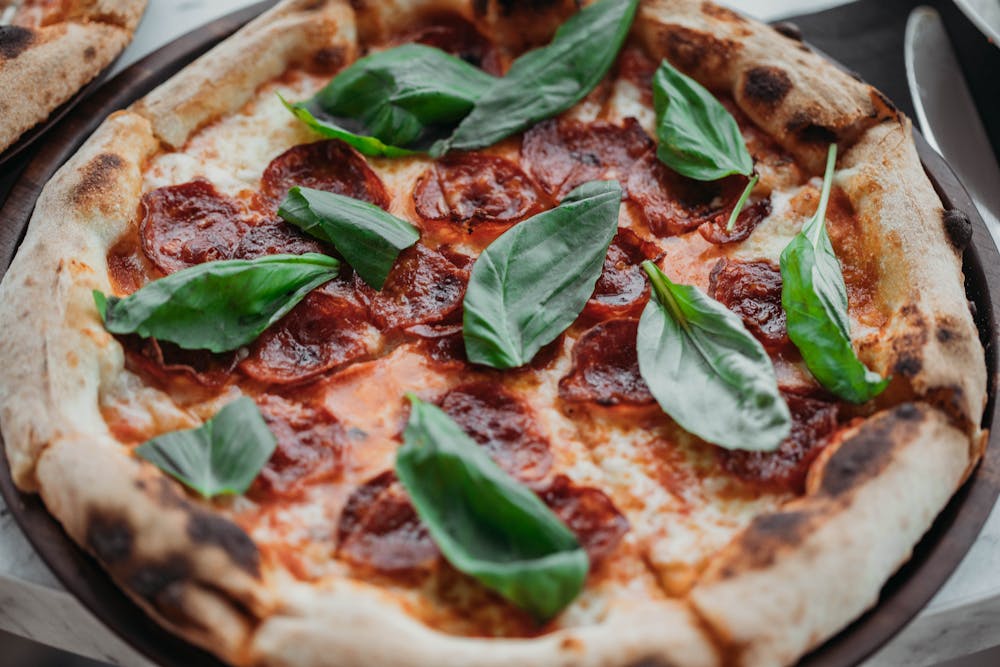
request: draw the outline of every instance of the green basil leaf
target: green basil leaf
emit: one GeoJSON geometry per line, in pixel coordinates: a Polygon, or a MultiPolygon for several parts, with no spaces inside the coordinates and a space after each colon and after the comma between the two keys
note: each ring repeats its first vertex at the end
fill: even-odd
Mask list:
{"type": "Polygon", "coordinates": [[[244,396],[224,406],[214,417],[198,428],[168,433],[154,438],[136,448],[135,453],[207,498],[227,494],[241,494],[246,491],[270,458],[276,446],[276,441],[254,401],[244,396]]]}
{"type": "Polygon", "coordinates": [[[881,393],[890,382],[870,370],[858,359],[851,342],[847,292],[840,264],[833,249],[825,224],[838,147],[834,144],[830,148],[820,203],[816,213],[782,252],[780,262],[783,283],[782,304],[786,312],[789,337],[801,353],[808,368],[821,385],[839,397],[858,404],[866,402],[881,393]]]}
{"type": "Polygon", "coordinates": [[[396,259],[401,251],[414,245],[420,237],[419,231],[410,224],[367,202],[333,193],[302,187],[292,187],[277,211],[283,219],[315,237],[332,244],[364,281],[376,290],[381,289],[396,259]]]}
{"type": "Polygon", "coordinates": [[[343,141],[365,155],[372,157],[403,157],[416,154],[418,152],[386,144],[374,137],[356,133],[347,129],[333,119],[324,118],[322,112],[308,102],[301,102],[292,104],[281,98],[282,102],[289,111],[314,131],[323,136],[343,141]]]}
{"type": "Polygon", "coordinates": [[[519,367],[529,362],[542,347],[552,341],[577,318],[591,295],[600,276],[609,245],[617,230],[622,189],[615,181],[593,181],[582,185],[567,195],[560,206],[537,215],[511,228],[486,248],[474,264],[464,300],[463,334],[467,356],[471,362],[502,369],[519,367]]]}
{"type": "Polygon", "coordinates": [[[637,347],[640,372],[662,409],[687,431],[709,442],[725,448],[758,451],[774,451],[790,433],[791,419],[788,408],[780,394],[773,365],[762,345],[747,331],[740,317],[693,286],[674,284],[653,262],[647,261],[642,264],[651,281],[653,294],[639,321],[637,347]]]}
{"type": "Polygon", "coordinates": [[[470,150],[488,146],[572,107],[585,97],[601,81],[615,61],[628,33],[636,13],[638,0],[601,0],[590,5],[571,17],[558,29],[550,45],[526,53],[514,62],[506,75],[485,92],[451,137],[431,147],[431,155],[440,156],[452,150],[470,150]]]}
{"type": "Polygon", "coordinates": [[[417,512],[444,556],[456,569],[475,578],[483,584],[543,621],[555,616],[577,596],[582,589],[589,569],[589,559],[574,535],[533,492],[502,471],[482,448],[472,440],[441,410],[410,395],[412,410],[396,460],[396,473],[410,496],[417,512]]]}
{"type": "Polygon", "coordinates": [[[753,159],[748,150],[736,120],[710,92],[693,79],[676,70],[668,61],[664,60],[656,72],[653,82],[654,105],[658,121],[657,132],[659,142],[657,154],[661,161],[679,174],[701,181],[712,181],[738,174],[750,177],[754,169],[753,159]]]}
{"type": "Polygon", "coordinates": [[[137,334],[171,342],[185,349],[205,349],[215,352],[229,351],[253,342],[265,329],[285,315],[313,289],[337,276],[340,264],[338,260],[321,254],[310,253],[301,255],[273,255],[251,260],[225,260],[196,265],[151,282],[127,297],[106,296],[95,290],[94,297],[107,330],[116,334],[137,334]]]}

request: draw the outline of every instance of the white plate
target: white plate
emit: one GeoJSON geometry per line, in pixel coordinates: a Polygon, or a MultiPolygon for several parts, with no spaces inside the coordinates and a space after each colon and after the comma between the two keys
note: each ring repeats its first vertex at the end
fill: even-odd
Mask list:
{"type": "Polygon", "coordinates": [[[1000,48],[1000,0],[954,0],[958,6],[981,31],[985,33],[994,45],[1000,48]]]}

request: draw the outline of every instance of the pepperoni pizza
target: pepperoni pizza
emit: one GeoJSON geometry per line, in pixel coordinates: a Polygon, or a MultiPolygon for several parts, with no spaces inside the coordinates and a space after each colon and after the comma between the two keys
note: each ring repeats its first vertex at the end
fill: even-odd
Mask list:
{"type": "Polygon", "coordinates": [[[37,492],[66,528],[159,623],[235,665],[788,665],[862,614],[975,465],[984,446],[985,361],[960,272],[963,225],[945,225],[941,203],[922,171],[906,119],[882,96],[785,35],[701,0],[563,2],[286,0],[128,109],[112,115],[44,189],[22,246],[0,289],[0,415],[9,466],[20,489],[37,492]],[[749,162],[704,178],[702,172],[744,151],[749,162]],[[796,272],[808,251],[816,255],[814,268],[796,272]],[[731,151],[715,151],[729,126],[731,151]]]}

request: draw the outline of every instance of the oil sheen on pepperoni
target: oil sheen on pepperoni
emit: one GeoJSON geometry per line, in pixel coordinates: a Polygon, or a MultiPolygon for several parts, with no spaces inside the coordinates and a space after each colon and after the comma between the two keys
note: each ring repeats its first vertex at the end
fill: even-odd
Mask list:
{"type": "Polygon", "coordinates": [[[277,441],[277,446],[271,458],[255,481],[252,493],[270,497],[292,497],[301,493],[305,486],[312,482],[337,479],[343,470],[347,440],[345,430],[331,413],[323,408],[299,403],[274,395],[265,395],[257,401],[266,422],[277,441]]]}
{"type": "Polygon", "coordinates": [[[784,393],[784,397],[791,412],[793,420],[791,433],[775,452],[755,452],[718,449],[721,465],[726,471],[747,482],[769,490],[803,492],[809,467],[825,446],[828,436],[837,429],[838,405],[826,401],[784,393]]]}
{"type": "Polygon", "coordinates": [[[441,254],[419,243],[400,254],[381,291],[373,290],[358,278],[354,279],[358,292],[370,308],[374,324],[382,331],[393,331],[421,324],[434,324],[459,316],[468,277],[467,271],[460,269],[441,254]]]}
{"type": "Polygon", "coordinates": [[[653,398],[646,383],[640,375],[636,347],[638,319],[615,319],[603,322],[590,329],[573,345],[573,369],[559,381],[559,396],[569,402],[591,402],[605,406],[628,405],[643,405],[652,403],[653,398]]]}
{"type": "Polygon", "coordinates": [[[602,121],[587,123],[570,119],[550,120],[537,124],[524,135],[521,151],[522,162],[547,192],[559,200],[582,183],[597,179],[617,179],[624,183],[632,166],[652,148],[653,144],[635,119],[628,117],[623,127],[602,121]]]}
{"type": "Polygon", "coordinates": [[[540,497],[553,511],[574,533],[586,551],[594,566],[613,552],[630,528],[628,521],[615,506],[610,498],[601,490],[591,487],[578,486],[566,476],[560,474],[555,477],[549,487],[538,493],[540,497]]]}
{"type": "Polygon", "coordinates": [[[382,182],[360,154],[346,144],[337,140],[330,139],[313,143],[294,146],[274,159],[265,170],[262,179],[262,195],[276,208],[292,186],[301,186],[330,192],[369,202],[385,209],[389,206],[390,198],[382,182]]]}
{"type": "Polygon", "coordinates": [[[661,237],[670,237],[690,232],[722,215],[727,217],[746,186],[746,178],[741,176],[730,177],[717,182],[701,182],[681,176],[659,161],[654,152],[650,151],[630,170],[627,187],[630,198],[637,204],[645,221],[653,233],[661,237]]]}
{"type": "Polygon", "coordinates": [[[366,482],[351,494],[341,514],[337,531],[337,554],[357,567],[389,574],[413,574],[432,569],[441,556],[429,533],[418,517],[405,491],[393,472],[387,471],[366,482]]]}
{"type": "Polygon", "coordinates": [[[503,58],[493,42],[483,35],[470,23],[458,15],[448,15],[436,18],[433,23],[418,29],[400,41],[400,43],[420,43],[435,47],[455,56],[496,76],[503,75],[503,58]]]}
{"type": "Polygon", "coordinates": [[[480,382],[460,386],[447,393],[440,402],[441,409],[453,419],[471,438],[484,447],[493,460],[510,475],[524,482],[536,481],[544,477],[552,466],[552,455],[547,440],[539,433],[532,410],[521,400],[494,383],[480,382]]]}
{"type": "Polygon", "coordinates": [[[543,210],[543,196],[529,177],[514,163],[503,158],[476,154],[457,154],[439,160],[421,175],[412,194],[417,213],[424,219],[472,225],[491,222],[505,224],[515,223],[543,210]]]}
{"type": "Polygon", "coordinates": [[[215,354],[205,350],[185,350],[174,344],[165,341],[161,342],[153,338],[142,338],[137,335],[119,337],[127,353],[130,367],[167,383],[183,378],[210,389],[218,389],[227,383],[236,367],[237,357],[235,353],[215,354]]]}
{"type": "Polygon", "coordinates": [[[786,315],[781,303],[782,281],[779,268],[766,261],[756,261],[750,262],[722,259],[715,266],[710,275],[709,295],[740,316],[748,330],[767,348],[773,351],[782,348],[789,343],[786,326],[786,315]]]}
{"type": "Polygon", "coordinates": [[[442,325],[416,325],[408,328],[404,331],[409,335],[417,338],[419,347],[431,360],[442,363],[463,362],[467,361],[461,324],[446,324],[442,325]]]}
{"type": "Polygon", "coordinates": [[[714,244],[721,245],[740,242],[748,238],[762,221],[771,213],[771,198],[767,197],[750,203],[741,211],[731,231],[727,230],[728,222],[736,203],[719,213],[712,219],[701,224],[697,229],[704,239],[714,244]]]}
{"type": "Polygon", "coordinates": [[[341,278],[333,281],[312,292],[286,316],[263,333],[252,346],[248,357],[241,363],[240,368],[246,375],[261,382],[277,384],[290,384],[309,380],[320,374],[369,355],[373,337],[377,335],[370,324],[368,310],[357,297],[350,279],[341,278]]]}
{"type": "Polygon", "coordinates": [[[655,259],[658,252],[653,246],[644,243],[635,233],[628,229],[621,228],[609,247],[601,275],[596,284],[595,289],[584,310],[584,314],[594,319],[600,320],[638,315],[648,300],[650,293],[649,284],[640,266],[645,259],[655,259]]]}

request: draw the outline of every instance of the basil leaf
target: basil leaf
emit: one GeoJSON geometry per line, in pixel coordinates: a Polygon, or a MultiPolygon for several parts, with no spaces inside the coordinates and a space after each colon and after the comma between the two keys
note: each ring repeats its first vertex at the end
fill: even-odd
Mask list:
{"type": "Polygon", "coordinates": [[[780,262],[783,283],[782,304],[786,312],[789,337],[801,353],[808,368],[821,385],[839,397],[854,403],[864,403],[881,393],[890,381],[869,370],[858,358],[851,343],[847,292],[840,264],[835,254],[825,225],[826,213],[832,186],[837,150],[835,143],[830,148],[820,203],[816,213],[782,252],[780,262]]]}
{"type": "Polygon", "coordinates": [[[638,0],[601,0],[590,5],[568,19],[556,32],[551,44],[522,55],[512,65],[507,74],[482,95],[471,112],[461,123],[451,137],[434,145],[430,151],[432,156],[440,156],[452,150],[470,150],[488,146],[572,107],[585,97],[601,81],[615,61],[628,33],[636,13],[638,0]]]}
{"type": "Polygon", "coordinates": [[[367,202],[333,193],[302,187],[292,187],[277,211],[283,219],[315,237],[333,245],[351,267],[374,289],[381,289],[396,259],[401,251],[414,245],[420,237],[419,231],[410,224],[367,202]]]}
{"type": "Polygon", "coordinates": [[[680,72],[664,59],[656,73],[653,82],[654,105],[658,121],[657,132],[659,143],[656,155],[661,161],[679,174],[701,181],[712,181],[736,174],[752,176],[754,168],[753,159],[748,150],[736,120],[713,95],[696,81],[680,72]]]}
{"type": "Polygon", "coordinates": [[[231,260],[210,262],[187,268],[150,283],[125,298],[105,295],[95,290],[94,297],[107,331],[117,334],[137,334],[171,342],[185,349],[205,349],[215,352],[229,351],[253,342],[265,329],[285,315],[313,289],[337,276],[340,263],[336,259],[320,254],[310,253],[301,255],[271,255],[252,260],[231,260]]]}
{"type": "Polygon", "coordinates": [[[214,417],[198,428],[168,433],[154,438],[136,448],[135,453],[207,498],[225,494],[241,494],[246,491],[270,458],[276,446],[276,441],[254,401],[244,396],[224,406],[214,417]]]}
{"type": "Polygon", "coordinates": [[[555,616],[581,592],[589,569],[589,559],[574,535],[533,492],[502,471],[482,448],[472,440],[440,409],[409,394],[412,410],[396,460],[396,473],[409,494],[417,512],[444,556],[456,569],[475,578],[483,584],[543,621],[555,616]]]}
{"type": "Polygon", "coordinates": [[[651,281],[654,298],[649,301],[640,319],[637,338],[637,349],[640,372],[662,409],[687,431],[723,448],[773,452],[790,433],[791,419],[788,408],[780,395],[773,365],[762,345],[747,331],[740,317],[693,286],[675,284],[648,259],[643,266],[651,281]]]}
{"type": "Polygon", "coordinates": [[[615,181],[593,181],[582,185],[570,193],[557,208],[539,214],[511,228],[486,248],[474,264],[464,300],[463,334],[467,356],[471,362],[502,369],[519,367],[529,362],[542,347],[553,340],[577,318],[595,288],[611,241],[616,234],[622,190],[615,181]]]}
{"type": "Polygon", "coordinates": [[[322,113],[313,105],[307,102],[303,102],[292,104],[281,98],[282,103],[291,112],[314,131],[323,136],[343,141],[365,155],[372,157],[403,157],[417,154],[417,152],[394,146],[388,145],[373,137],[355,133],[338,124],[338,120],[324,119],[322,113]]]}

